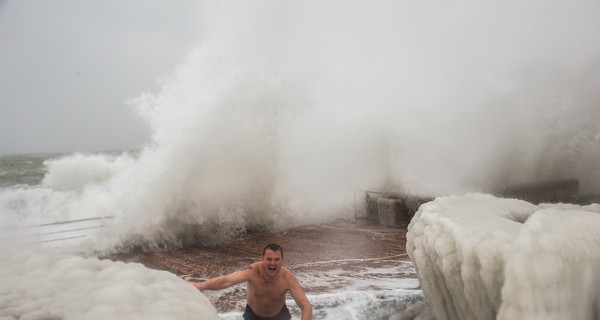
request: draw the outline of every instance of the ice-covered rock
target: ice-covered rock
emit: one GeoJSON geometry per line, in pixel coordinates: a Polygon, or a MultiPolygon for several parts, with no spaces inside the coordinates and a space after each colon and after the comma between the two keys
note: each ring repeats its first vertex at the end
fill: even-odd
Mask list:
{"type": "Polygon", "coordinates": [[[7,256],[3,256],[0,265],[0,319],[7,319],[142,319],[219,319],[215,309],[203,294],[171,273],[149,269],[140,264],[118,262],[73,256],[46,255],[32,252],[24,252],[7,256]]]}
{"type": "Polygon", "coordinates": [[[521,200],[496,198],[492,196],[479,194],[471,194],[460,197],[442,197],[423,205],[410,223],[407,238],[407,250],[416,268],[423,291],[436,319],[591,319],[598,318],[600,307],[600,255],[597,249],[600,245],[600,215],[595,212],[598,206],[554,205],[535,205],[521,200]]]}

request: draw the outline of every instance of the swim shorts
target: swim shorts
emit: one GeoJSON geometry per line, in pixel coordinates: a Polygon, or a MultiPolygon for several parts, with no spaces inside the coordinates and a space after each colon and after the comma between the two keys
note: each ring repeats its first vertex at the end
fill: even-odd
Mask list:
{"type": "Polygon", "coordinates": [[[246,320],[289,320],[291,319],[291,315],[286,305],[287,304],[284,304],[280,312],[276,316],[269,318],[264,318],[258,317],[250,307],[249,305],[246,305],[245,311],[243,315],[243,319],[246,320]]]}

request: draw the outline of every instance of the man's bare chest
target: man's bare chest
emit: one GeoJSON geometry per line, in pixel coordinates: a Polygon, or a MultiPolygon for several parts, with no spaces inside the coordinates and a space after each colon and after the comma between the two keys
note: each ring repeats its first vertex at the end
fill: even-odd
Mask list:
{"type": "Polygon", "coordinates": [[[261,300],[265,300],[276,301],[281,299],[285,299],[285,295],[288,289],[283,281],[270,282],[262,281],[250,281],[248,284],[248,289],[249,293],[253,294],[255,298],[261,300]]]}

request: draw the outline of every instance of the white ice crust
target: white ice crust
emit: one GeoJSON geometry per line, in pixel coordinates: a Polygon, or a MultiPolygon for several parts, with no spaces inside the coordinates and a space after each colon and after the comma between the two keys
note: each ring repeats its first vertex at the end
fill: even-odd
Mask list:
{"type": "Polygon", "coordinates": [[[583,206],[543,204],[538,206],[521,200],[496,198],[489,195],[469,194],[464,196],[442,197],[423,205],[410,223],[407,238],[407,250],[415,266],[423,291],[436,319],[597,319],[600,315],[600,216],[600,205],[583,206]]]}
{"type": "Polygon", "coordinates": [[[140,264],[117,262],[77,256],[65,256],[47,255],[31,252],[24,252],[8,256],[4,256],[0,262],[0,320],[15,319],[63,319],[67,320],[120,319],[219,319],[215,309],[203,294],[171,273],[149,269],[140,264]]]}

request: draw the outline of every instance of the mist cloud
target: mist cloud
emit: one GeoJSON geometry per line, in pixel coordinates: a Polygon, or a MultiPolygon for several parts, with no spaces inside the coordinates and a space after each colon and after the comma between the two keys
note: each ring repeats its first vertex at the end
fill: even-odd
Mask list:
{"type": "Polygon", "coordinates": [[[598,107],[600,103],[600,39],[595,34],[600,28],[600,3],[584,0],[567,3],[560,1],[514,1],[396,2],[230,1],[203,3],[198,12],[202,38],[169,75],[162,78],[156,88],[127,101],[149,127],[151,136],[138,155],[107,159],[76,155],[51,162],[46,182],[53,195],[41,212],[72,217],[114,216],[113,236],[105,240],[132,244],[186,241],[186,236],[202,241],[219,241],[257,226],[287,227],[303,223],[316,223],[352,215],[355,204],[362,201],[363,191],[387,189],[432,195],[458,194],[505,184],[552,179],[577,178],[580,182],[581,194],[600,193],[598,107]],[[63,211],[63,188],[77,190],[76,199],[63,211]]]}

